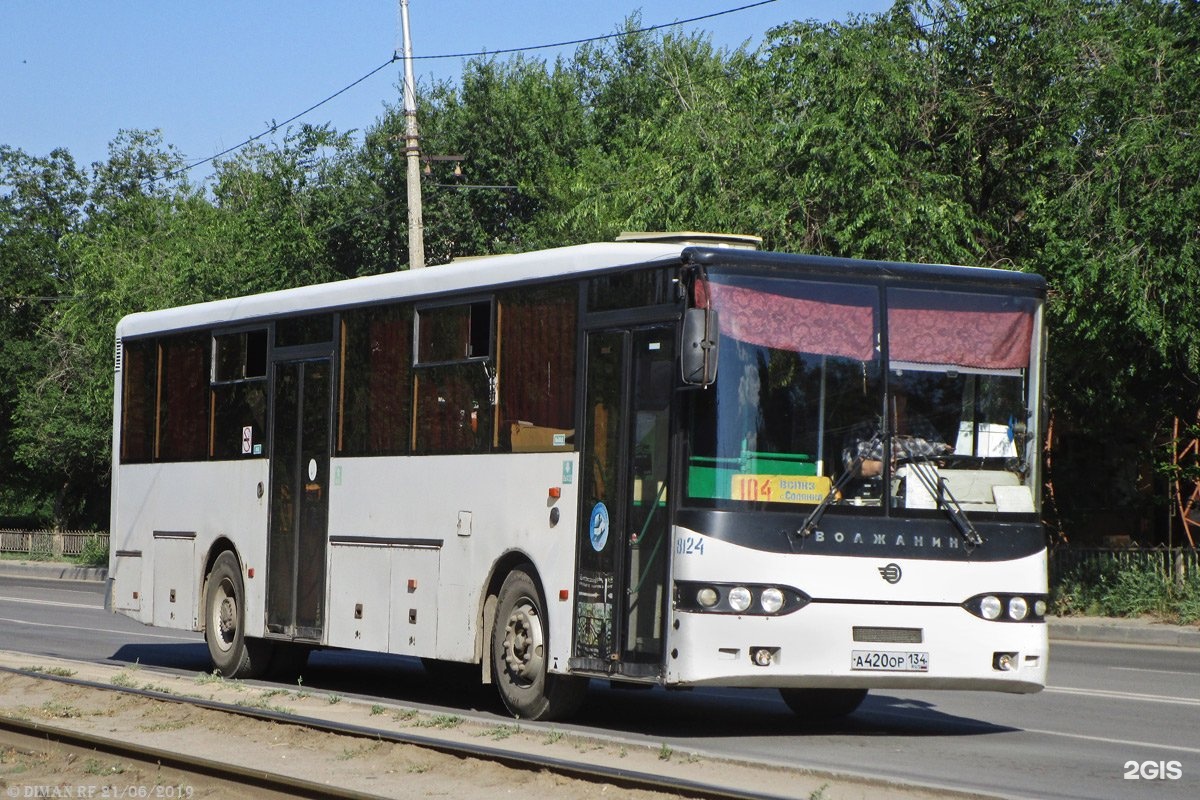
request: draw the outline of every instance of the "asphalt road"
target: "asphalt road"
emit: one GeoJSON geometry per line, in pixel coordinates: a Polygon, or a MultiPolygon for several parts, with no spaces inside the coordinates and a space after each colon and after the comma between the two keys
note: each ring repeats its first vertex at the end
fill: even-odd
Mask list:
{"type": "MultiPolygon", "coordinates": [[[[1195,798],[1200,796],[1200,649],[1054,642],[1048,688],[1040,694],[1028,696],[959,692],[884,691],[871,694],[858,712],[838,725],[818,728],[802,726],[771,690],[718,690],[678,692],[612,689],[597,680],[579,718],[565,728],[708,756],[724,756],[1009,797],[1038,798],[1195,798]]],[[[133,663],[194,673],[207,670],[207,651],[199,634],[152,629],[102,610],[103,584],[0,577],[0,649],[82,660],[133,663]]],[[[306,688],[386,698],[427,708],[505,718],[492,694],[427,673],[415,659],[324,652],[313,655],[303,681],[306,688]]]]}

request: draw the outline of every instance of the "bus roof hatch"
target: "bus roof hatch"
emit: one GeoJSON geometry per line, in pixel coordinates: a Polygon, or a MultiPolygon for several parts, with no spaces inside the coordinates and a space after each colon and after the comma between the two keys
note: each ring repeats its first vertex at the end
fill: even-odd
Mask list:
{"type": "Polygon", "coordinates": [[[680,232],[623,232],[616,237],[615,242],[633,242],[688,245],[757,250],[763,241],[761,237],[752,235],[684,231],[680,232]]]}

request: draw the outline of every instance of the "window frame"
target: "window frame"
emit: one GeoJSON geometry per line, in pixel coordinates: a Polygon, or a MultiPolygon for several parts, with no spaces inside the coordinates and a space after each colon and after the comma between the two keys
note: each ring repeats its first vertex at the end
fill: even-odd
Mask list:
{"type": "Polygon", "coordinates": [[[494,293],[487,293],[433,302],[415,303],[413,307],[413,337],[412,368],[419,369],[474,362],[494,362],[496,349],[496,301],[494,293]],[[422,317],[431,312],[439,312],[462,307],[467,308],[468,327],[464,344],[470,347],[475,338],[472,326],[475,318],[475,308],[486,303],[488,308],[487,343],[486,353],[482,355],[473,354],[450,358],[422,358],[422,317]]]}
{"type": "Polygon", "coordinates": [[[208,331],[211,341],[210,368],[210,387],[257,380],[265,380],[269,377],[271,354],[271,325],[262,323],[228,329],[213,328],[208,331]],[[242,373],[239,377],[219,377],[217,372],[220,361],[218,357],[218,339],[236,336],[242,336],[261,331],[263,336],[263,373],[259,375],[249,375],[245,374],[249,359],[249,338],[246,339],[246,346],[242,351],[243,360],[242,373]]]}
{"type": "Polygon", "coordinates": [[[211,461],[239,460],[261,458],[267,458],[269,454],[270,375],[273,334],[272,325],[266,322],[258,322],[251,324],[223,328],[215,327],[208,330],[211,341],[210,379],[209,390],[209,422],[207,459],[211,461]],[[265,406],[264,417],[257,441],[252,445],[250,453],[218,454],[218,396],[227,392],[233,397],[240,391],[246,391],[254,384],[261,384],[265,406]],[[245,337],[245,344],[241,351],[242,357],[241,375],[237,377],[221,377],[217,376],[218,362],[218,340],[237,336],[245,337]],[[249,334],[261,333],[263,374],[246,375],[250,359],[249,334]]]}

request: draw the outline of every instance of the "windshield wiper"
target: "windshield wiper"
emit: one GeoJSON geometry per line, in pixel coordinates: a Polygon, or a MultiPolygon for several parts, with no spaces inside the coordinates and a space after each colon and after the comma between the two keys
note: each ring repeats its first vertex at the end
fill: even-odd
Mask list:
{"type": "MultiPolygon", "coordinates": [[[[897,438],[906,454],[906,460],[919,480],[938,506],[942,508],[968,545],[968,552],[983,543],[983,539],[946,483],[934,470],[929,456],[915,455],[902,438],[897,438]]],[[[876,433],[822,499],[806,518],[804,524],[795,532],[798,537],[805,538],[812,534],[828,506],[844,487],[858,472],[862,463],[880,440],[880,434],[876,433]]]]}
{"type": "Polygon", "coordinates": [[[906,452],[907,462],[922,485],[934,500],[938,507],[943,509],[968,545],[968,552],[983,543],[983,539],[949,488],[945,479],[938,475],[933,467],[929,456],[914,455],[905,442],[901,441],[901,445],[906,452]]]}
{"type": "Polygon", "coordinates": [[[861,448],[859,453],[830,489],[820,502],[807,517],[804,523],[796,532],[797,537],[804,538],[812,534],[821,517],[833,499],[840,494],[841,489],[857,474],[868,453],[871,453],[880,440],[881,434],[877,432],[868,442],[866,448],[861,448]]]}

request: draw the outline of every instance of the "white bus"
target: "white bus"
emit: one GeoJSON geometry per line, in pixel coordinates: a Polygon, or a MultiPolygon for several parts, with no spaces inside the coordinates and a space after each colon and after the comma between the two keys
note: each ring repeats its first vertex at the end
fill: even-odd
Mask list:
{"type": "Polygon", "coordinates": [[[514,715],[535,720],[562,717],[577,709],[589,678],[672,687],[715,685],[776,688],[795,712],[810,717],[850,714],[871,688],[946,688],[1036,692],[1047,671],[1047,559],[1039,509],[1044,280],[1034,275],[994,269],[878,262],[758,252],[749,237],[643,236],[620,241],[485,258],[127,316],[117,326],[109,602],[112,609],[150,625],[204,632],[215,670],[231,678],[300,664],[314,648],[347,648],[477,665],[514,715]]]}

